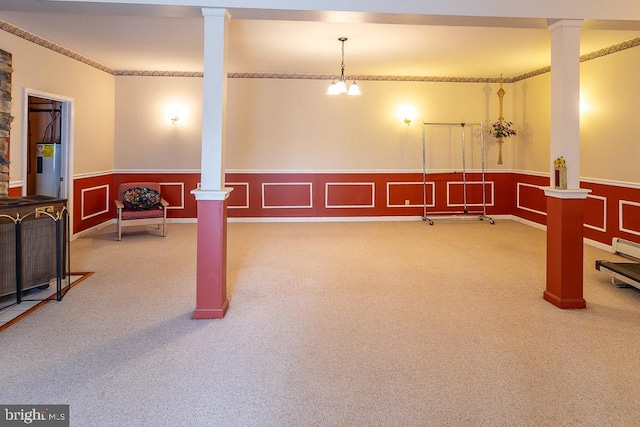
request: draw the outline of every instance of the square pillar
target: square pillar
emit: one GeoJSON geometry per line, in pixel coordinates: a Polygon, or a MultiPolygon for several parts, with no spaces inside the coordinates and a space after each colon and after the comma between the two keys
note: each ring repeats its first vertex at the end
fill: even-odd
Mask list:
{"type": "Polygon", "coordinates": [[[579,189],[580,177],[579,101],[580,97],[580,30],[583,20],[560,20],[549,25],[551,40],[551,84],[550,165],[551,188],[543,188],[547,197],[547,283],[543,298],[560,308],[586,308],[586,302],[583,297],[583,223],[585,200],[589,190],[579,189]],[[567,190],[556,189],[554,161],[561,156],[566,160],[567,190]]]}
{"type": "Polygon", "coordinates": [[[197,236],[197,266],[196,289],[196,307],[193,315],[194,319],[215,319],[224,317],[229,305],[226,293],[226,266],[227,244],[227,212],[226,199],[230,191],[219,191],[215,192],[195,190],[191,192],[196,196],[198,213],[197,236]]]}
{"type": "Polygon", "coordinates": [[[223,317],[228,307],[226,291],[227,223],[227,209],[226,200],[231,189],[225,189],[225,164],[227,81],[226,61],[227,57],[228,25],[231,17],[227,10],[215,8],[202,8],[204,20],[204,57],[201,174],[200,188],[192,191],[197,201],[197,271],[195,319],[214,319],[223,317]]]}
{"type": "Polygon", "coordinates": [[[546,289],[543,295],[544,299],[560,308],[567,309],[586,308],[586,302],[583,296],[583,221],[585,200],[589,190],[557,190],[549,188],[544,188],[547,199],[547,260],[546,289]]]}

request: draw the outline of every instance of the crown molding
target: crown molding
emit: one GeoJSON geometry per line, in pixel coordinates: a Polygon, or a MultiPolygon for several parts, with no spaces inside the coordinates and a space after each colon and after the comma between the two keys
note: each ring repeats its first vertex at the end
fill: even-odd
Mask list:
{"type": "Polygon", "coordinates": [[[115,70],[113,74],[116,76],[135,77],[192,77],[201,78],[205,75],[203,72],[174,71],[155,71],[133,70],[115,70]]]}
{"type": "MultiPolygon", "coordinates": [[[[0,20],[0,30],[6,32],[90,66],[115,76],[134,77],[188,77],[203,78],[203,72],[165,71],[115,70],[59,45],[4,21],[0,20]]],[[[361,75],[350,75],[349,79],[365,81],[441,82],[466,83],[498,83],[501,78],[489,77],[445,77],[423,76],[361,75]]],[[[326,74],[267,73],[251,73],[233,72],[227,74],[227,78],[242,79],[278,79],[301,80],[332,80],[339,76],[326,74]]],[[[631,48],[640,46],[640,37],[580,56],[580,62],[584,62],[631,48]]],[[[550,72],[551,67],[547,66],[521,75],[503,79],[503,83],[512,83],[550,72]]]]}
{"type": "Polygon", "coordinates": [[[76,52],[70,50],[36,35],[4,21],[0,20],[0,30],[4,31],[18,37],[35,44],[53,51],[110,74],[114,74],[115,70],[88,58],[76,52]]]}
{"type": "MultiPolygon", "coordinates": [[[[479,77],[451,77],[429,76],[408,76],[386,75],[348,75],[347,80],[370,81],[419,82],[444,82],[467,83],[499,83],[501,78],[489,77],[491,78],[479,77]]],[[[291,73],[244,73],[232,72],[227,75],[228,78],[241,79],[273,79],[306,80],[334,80],[339,78],[339,75],[329,74],[291,73]]],[[[512,82],[506,78],[502,81],[506,83],[512,82]]]]}

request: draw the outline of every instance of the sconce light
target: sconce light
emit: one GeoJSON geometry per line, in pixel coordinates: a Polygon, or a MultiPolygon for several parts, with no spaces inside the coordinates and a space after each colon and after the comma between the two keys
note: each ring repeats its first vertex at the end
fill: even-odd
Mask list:
{"type": "Polygon", "coordinates": [[[410,126],[412,121],[416,118],[416,110],[410,105],[401,105],[398,109],[396,114],[399,120],[401,120],[405,125],[410,126]]]}
{"type": "Polygon", "coordinates": [[[581,118],[583,115],[587,115],[592,112],[593,108],[593,105],[588,101],[590,100],[586,97],[584,93],[580,93],[579,106],[579,114],[581,118]]]}
{"type": "Polygon", "coordinates": [[[164,115],[166,121],[171,123],[171,125],[175,125],[179,122],[185,117],[184,112],[185,114],[185,109],[183,105],[178,103],[170,103],[165,106],[165,110],[164,115]]]}

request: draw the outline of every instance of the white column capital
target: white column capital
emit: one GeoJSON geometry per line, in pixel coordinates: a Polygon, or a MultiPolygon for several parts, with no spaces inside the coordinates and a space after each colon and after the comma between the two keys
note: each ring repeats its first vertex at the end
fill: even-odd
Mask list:
{"type": "Polygon", "coordinates": [[[546,197],[553,197],[561,199],[586,199],[588,194],[591,193],[591,189],[568,189],[564,190],[558,189],[551,187],[538,187],[544,191],[546,197]]]}
{"type": "Polygon", "coordinates": [[[559,21],[548,22],[548,29],[552,32],[562,28],[579,28],[583,26],[584,20],[580,19],[564,19],[559,21]]]}
{"type": "Polygon", "coordinates": [[[197,201],[202,201],[200,200],[209,201],[219,201],[226,200],[229,196],[233,188],[225,188],[221,190],[213,190],[193,189],[190,193],[194,195],[197,201]]]}
{"type": "Polygon", "coordinates": [[[202,15],[206,17],[208,16],[217,17],[224,17],[227,21],[231,19],[231,15],[227,9],[219,8],[202,8],[201,11],[202,11],[202,15]]]}

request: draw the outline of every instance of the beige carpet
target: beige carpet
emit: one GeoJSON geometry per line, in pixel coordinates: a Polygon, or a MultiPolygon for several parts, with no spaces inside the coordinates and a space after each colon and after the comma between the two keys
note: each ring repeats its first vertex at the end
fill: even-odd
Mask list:
{"type": "Polygon", "coordinates": [[[633,426],[638,425],[640,386],[640,292],[612,287],[607,275],[594,269],[595,259],[620,259],[587,245],[584,258],[586,310],[560,310],[542,299],[545,283],[545,232],[513,222],[442,221],[431,227],[421,222],[367,223],[229,223],[228,277],[230,308],[224,320],[191,320],[195,297],[195,225],[170,225],[166,239],[140,229],[128,229],[121,242],[116,241],[113,227],[72,242],[72,269],[96,272],[59,303],[49,304],[0,334],[4,371],[0,402],[27,404],[69,404],[73,426],[633,426]]]}
{"type": "MultiPolygon", "coordinates": [[[[35,288],[30,289],[23,295],[23,299],[20,304],[16,304],[16,294],[4,296],[0,301],[0,332],[10,327],[42,307],[47,303],[57,301],[56,282],[54,277],[48,287],[43,289],[35,288]]],[[[69,277],[62,280],[62,295],[64,296],[68,290],[79,284],[92,274],[92,272],[70,272],[69,277]],[[67,290],[67,284],[69,285],[67,290]]]]}

